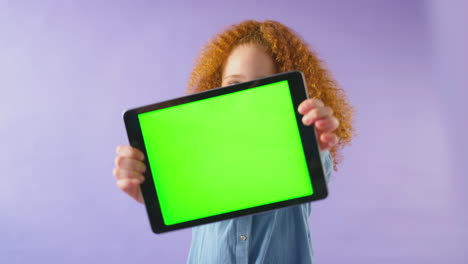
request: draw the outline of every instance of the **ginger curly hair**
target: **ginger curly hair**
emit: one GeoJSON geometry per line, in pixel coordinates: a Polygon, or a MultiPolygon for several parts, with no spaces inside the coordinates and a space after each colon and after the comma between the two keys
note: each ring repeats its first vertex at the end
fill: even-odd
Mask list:
{"type": "Polygon", "coordinates": [[[256,44],[264,48],[271,56],[276,65],[277,72],[284,72],[294,70],[299,70],[305,75],[309,97],[321,99],[324,104],[332,108],[336,117],[340,121],[340,125],[335,132],[339,138],[339,142],[330,151],[334,161],[334,170],[337,170],[337,165],[342,161],[341,149],[351,142],[354,132],[352,122],[354,111],[353,107],[349,104],[344,90],[340,88],[329,72],[324,68],[323,63],[299,35],[286,26],[276,21],[268,20],[261,22],[250,20],[232,26],[209,41],[200,54],[188,81],[187,93],[196,93],[221,86],[224,64],[232,50],[237,46],[243,44],[256,44]]]}

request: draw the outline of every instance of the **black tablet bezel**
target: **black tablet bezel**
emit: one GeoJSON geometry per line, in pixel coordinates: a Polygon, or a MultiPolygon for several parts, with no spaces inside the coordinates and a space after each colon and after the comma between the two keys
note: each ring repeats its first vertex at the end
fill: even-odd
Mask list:
{"type": "Polygon", "coordinates": [[[138,119],[138,114],[187,103],[256,87],[285,80],[288,81],[297,123],[299,130],[312,184],[313,184],[314,193],[309,196],[293,199],[222,214],[176,224],[172,225],[165,225],[162,216],[150,166],[147,159],[144,160],[147,169],[144,174],[145,180],[141,186],[142,192],[151,226],[154,233],[161,233],[232,218],[271,210],[326,198],[328,194],[328,192],[316,137],[314,126],[305,126],[302,122],[302,116],[297,111],[298,105],[308,97],[304,78],[302,73],[298,71],[293,71],[279,74],[268,77],[238,84],[226,87],[222,87],[178,98],[132,109],[125,111],[123,115],[128,137],[131,146],[140,150],[147,156],[146,148],[144,146],[142,134],[138,119]]]}

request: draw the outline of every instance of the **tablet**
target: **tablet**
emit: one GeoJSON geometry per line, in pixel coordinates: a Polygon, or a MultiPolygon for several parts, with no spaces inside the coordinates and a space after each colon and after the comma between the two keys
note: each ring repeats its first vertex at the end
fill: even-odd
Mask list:
{"type": "Polygon", "coordinates": [[[325,198],[328,195],[314,126],[304,126],[301,120],[302,116],[297,111],[298,105],[308,97],[302,72],[294,71],[190,95],[125,111],[124,120],[130,144],[144,153],[147,170],[144,175],[145,179],[141,188],[153,232],[160,233],[290,206],[325,198]]]}

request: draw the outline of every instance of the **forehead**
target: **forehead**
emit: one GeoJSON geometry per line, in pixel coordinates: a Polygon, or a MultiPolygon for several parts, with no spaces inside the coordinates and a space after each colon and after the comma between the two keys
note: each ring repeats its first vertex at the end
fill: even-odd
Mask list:
{"type": "Polygon", "coordinates": [[[261,75],[261,77],[270,75],[275,73],[275,66],[272,57],[266,52],[264,48],[257,45],[251,44],[244,44],[234,48],[228,57],[225,64],[223,72],[223,76],[234,74],[239,74],[251,76],[252,75],[261,75]]]}

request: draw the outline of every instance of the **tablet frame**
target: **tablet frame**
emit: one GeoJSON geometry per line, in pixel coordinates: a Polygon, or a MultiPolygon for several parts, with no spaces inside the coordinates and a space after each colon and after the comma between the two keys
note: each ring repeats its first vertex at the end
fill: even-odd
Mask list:
{"type": "Polygon", "coordinates": [[[277,74],[267,77],[225,87],[215,88],[202,92],[132,109],[124,111],[123,116],[130,145],[142,151],[146,158],[147,154],[138,118],[138,114],[144,113],[173,106],[192,102],[208,98],[248,89],[281,81],[288,80],[289,87],[298,126],[308,168],[310,178],[314,191],[312,195],[254,207],[175,224],[169,225],[164,224],[150,165],[148,159],[143,159],[147,169],[144,174],[145,180],[140,186],[146,207],[152,231],[157,234],[214,222],[241,216],[258,213],[322,199],[328,197],[328,192],[315,130],[314,126],[305,126],[302,122],[302,115],[298,113],[297,109],[300,103],[308,98],[308,95],[303,74],[299,70],[277,74]]]}

